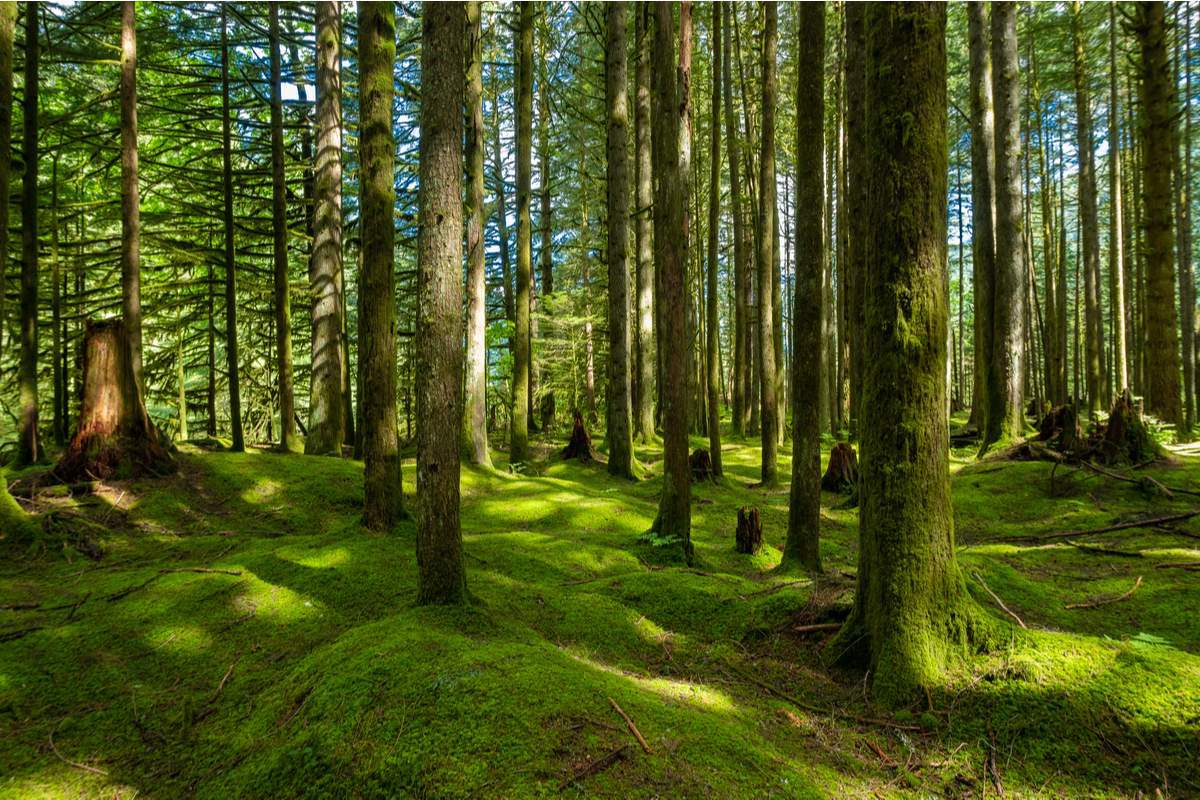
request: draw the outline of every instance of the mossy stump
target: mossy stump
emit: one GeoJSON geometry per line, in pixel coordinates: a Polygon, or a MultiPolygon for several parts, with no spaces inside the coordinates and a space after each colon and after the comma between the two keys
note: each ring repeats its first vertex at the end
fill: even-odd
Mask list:
{"type": "Polygon", "coordinates": [[[691,479],[693,483],[704,481],[715,481],[715,474],[710,452],[706,449],[702,448],[698,448],[689,456],[689,466],[691,474],[691,479]]]}
{"type": "Polygon", "coordinates": [[[831,450],[827,468],[821,479],[821,489],[826,491],[853,494],[858,483],[858,466],[857,453],[849,443],[839,441],[831,450]]]}
{"type": "Polygon", "coordinates": [[[1074,405],[1067,404],[1052,408],[1041,420],[1039,424],[1037,440],[1053,444],[1060,450],[1066,452],[1072,451],[1077,447],[1082,435],[1074,405]]]}
{"type": "Polygon", "coordinates": [[[582,414],[577,409],[573,413],[573,426],[571,436],[567,444],[559,454],[563,460],[576,459],[585,462],[590,462],[599,460],[592,444],[590,436],[587,431],[582,414]]]}
{"type": "Polygon", "coordinates": [[[98,479],[160,476],[174,472],[176,466],[149,417],[132,369],[127,331],[121,319],[96,322],[88,321],[84,342],[83,375],[83,393],[79,423],[76,431],[53,473],[58,480],[67,483],[98,479]]]}
{"type": "Polygon", "coordinates": [[[738,553],[754,555],[762,549],[762,524],[759,510],[755,508],[741,507],[738,512],[738,519],[735,537],[735,548],[738,553]]]}
{"type": "Polygon", "coordinates": [[[1127,462],[1135,465],[1155,460],[1161,455],[1161,449],[1153,437],[1142,416],[1140,406],[1134,402],[1127,389],[1119,395],[1115,400],[1098,447],[1101,459],[1107,463],[1127,462]]]}

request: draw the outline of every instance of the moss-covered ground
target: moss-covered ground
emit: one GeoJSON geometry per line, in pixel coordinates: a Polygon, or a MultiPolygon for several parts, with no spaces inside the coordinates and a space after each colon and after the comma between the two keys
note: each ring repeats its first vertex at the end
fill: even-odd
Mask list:
{"type": "MultiPolygon", "coordinates": [[[[823,558],[829,575],[819,582],[773,573],[786,527],[786,487],[767,493],[747,488],[757,477],[758,447],[738,442],[725,445],[726,484],[697,486],[693,520],[697,567],[638,540],[653,518],[659,481],[619,482],[598,467],[547,460],[527,476],[464,469],[463,526],[473,604],[466,609],[416,608],[413,524],[385,537],[360,528],[361,464],[262,452],[234,454],[183,448],[180,474],[169,479],[104,485],[95,496],[40,498],[35,506],[55,519],[38,543],[5,542],[0,576],[0,797],[419,797],[982,797],[1065,797],[1200,796],[1200,573],[1178,565],[1200,561],[1200,519],[1073,540],[1129,553],[1125,556],[1027,537],[1200,508],[1200,498],[1059,469],[1045,463],[975,462],[965,450],[955,454],[953,485],[960,560],[974,598],[1013,628],[1008,647],[959,663],[921,705],[889,716],[871,705],[862,675],[823,667],[827,633],[797,634],[796,625],[838,620],[851,600],[858,520],[837,495],[824,496],[823,558]],[[732,551],[736,508],[762,507],[766,550],[753,558],[732,551]],[[571,775],[623,744],[622,758],[568,786],[571,775]],[[609,698],[634,720],[652,752],[639,748],[609,698]],[[1021,630],[984,590],[983,583],[1029,626],[1021,630]],[[1142,584],[1127,598],[1089,608],[1066,608],[1124,595],[1140,576],[1142,584]]],[[[1200,458],[1177,455],[1175,464],[1138,471],[1176,489],[1200,490],[1200,458]]],[[[638,451],[653,476],[661,454],[652,446],[638,451]]]]}

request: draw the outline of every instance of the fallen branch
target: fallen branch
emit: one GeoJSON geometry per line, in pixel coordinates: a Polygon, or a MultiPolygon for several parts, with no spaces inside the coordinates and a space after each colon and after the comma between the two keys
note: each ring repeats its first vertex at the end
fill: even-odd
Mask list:
{"type": "Polygon", "coordinates": [[[589,776],[602,771],[624,757],[627,745],[623,744],[612,751],[600,757],[589,762],[579,769],[560,785],[560,791],[589,776]]]}
{"type": "Polygon", "coordinates": [[[1005,603],[990,589],[978,572],[973,572],[972,575],[980,584],[989,595],[1005,613],[1014,619],[1023,629],[1027,629],[1026,625],[1023,621],[1017,614],[1007,607],[1005,603]]]}
{"type": "Polygon", "coordinates": [[[766,589],[760,590],[743,595],[739,595],[740,599],[745,600],[754,597],[769,595],[777,592],[785,588],[811,583],[811,579],[801,579],[780,583],[766,589]]]}
{"type": "Polygon", "coordinates": [[[218,699],[231,676],[240,658],[239,656],[230,666],[218,685],[213,695],[208,702],[210,705],[218,699]]]}
{"type": "Polygon", "coordinates": [[[1076,542],[1070,539],[1064,539],[1065,543],[1075,548],[1085,552],[1089,552],[1100,555],[1108,555],[1122,557],[1140,558],[1145,556],[1139,551],[1128,551],[1111,549],[1098,546],[1081,543],[1076,542]]]}
{"type": "Polygon", "coordinates": [[[1200,569],[1200,561],[1192,561],[1190,562],[1184,562],[1162,563],[1156,565],[1154,569],[1161,569],[1178,568],[1188,570],[1196,570],[1200,569]]]}
{"type": "Polygon", "coordinates": [[[897,762],[886,754],[876,743],[869,739],[864,739],[869,747],[880,759],[887,768],[894,768],[898,766],[897,762]]]}
{"type": "Polygon", "coordinates": [[[818,623],[814,624],[799,625],[792,628],[793,632],[800,633],[805,633],[829,631],[837,631],[842,627],[842,623],[818,623]]]}
{"type": "Polygon", "coordinates": [[[1142,583],[1142,576],[1138,576],[1134,585],[1130,590],[1118,596],[1113,597],[1099,598],[1085,602],[1065,605],[1067,609],[1082,609],[1093,608],[1122,601],[1132,596],[1142,583]]]}
{"type": "Polygon", "coordinates": [[[631,718],[620,706],[613,698],[609,697],[609,701],[612,706],[625,721],[630,731],[635,737],[645,753],[651,754],[651,749],[631,718]]]}
{"type": "MultiPolygon", "coordinates": [[[[108,776],[107,772],[101,769],[67,759],[57,748],[54,741],[54,729],[49,733],[49,744],[54,754],[62,761],[68,765],[91,773],[103,776],[108,776]]],[[[61,721],[58,726],[61,726],[61,721]]]]}
{"type": "Polygon", "coordinates": [[[1085,537],[1125,530],[1140,528],[1151,528],[1163,525],[1187,520],[1200,515],[1200,508],[1186,512],[1160,517],[1129,521],[1093,529],[1076,530],[1026,537],[1005,537],[988,541],[1024,541],[1035,542],[1085,537]]]}
{"type": "Polygon", "coordinates": [[[159,570],[159,574],[191,573],[210,574],[219,574],[239,576],[243,573],[239,570],[219,569],[214,568],[194,567],[188,568],[165,568],[159,570]]]}
{"type": "Polygon", "coordinates": [[[42,630],[44,626],[34,626],[26,628],[0,633],[0,643],[4,643],[17,640],[37,631],[42,630]]]}
{"type": "Polygon", "coordinates": [[[900,730],[918,732],[924,730],[919,726],[905,724],[882,719],[861,717],[845,713],[833,708],[825,708],[802,701],[747,673],[738,667],[729,667],[741,678],[759,687],[802,710],[815,714],[827,716],[841,716],[847,719],[863,724],[894,728],[900,730]]]}

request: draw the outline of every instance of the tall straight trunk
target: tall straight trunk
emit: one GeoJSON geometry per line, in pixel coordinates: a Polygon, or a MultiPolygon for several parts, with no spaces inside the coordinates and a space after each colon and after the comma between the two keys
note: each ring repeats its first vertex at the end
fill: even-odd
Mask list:
{"type": "Polygon", "coordinates": [[[1122,392],[1129,386],[1125,296],[1126,292],[1124,251],[1125,239],[1121,165],[1122,153],[1120,122],[1117,61],[1117,2],[1109,2],[1109,85],[1108,134],[1110,193],[1110,225],[1109,264],[1113,326],[1112,335],[1115,350],[1113,360],[1116,391],[1122,392]]]}
{"type": "Polygon", "coordinates": [[[296,434],[292,365],[291,312],[288,278],[288,262],[286,216],[286,187],[284,169],[280,40],[278,4],[269,4],[269,35],[271,82],[270,110],[272,169],[272,202],[274,309],[277,359],[276,370],[278,399],[280,415],[280,451],[289,452],[295,442],[296,434]]]}
{"type": "MultiPolygon", "coordinates": [[[[493,174],[496,190],[497,226],[501,264],[502,280],[502,294],[506,321],[515,325],[515,316],[512,273],[510,259],[509,232],[507,218],[507,186],[504,173],[503,152],[500,129],[499,100],[499,89],[495,81],[495,71],[493,71],[492,81],[493,87],[493,157],[493,174]]],[[[512,349],[511,337],[508,345],[512,349]]]]}
{"type": "Polygon", "coordinates": [[[145,393],[142,360],[142,319],[140,289],[140,226],[138,172],[136,71],[137,67],[136,4],[130,0],[124,0],[121,4],[120,73],[121,159],[121,247],[122,311],[130,353],[130,361],[138,393],[145,393]]]}
{"type": "MultiPolygon", "coordinates": [[[[656,177],[654,199],[654,231],[657,314],[660,341],[677,343],[683,341],[687,331],[687,269],[688,243],[686,223],[687,185],[681,166],[680,141],[681,111],[686,105],[679,97],[676,76],[674,15],[670,3],[654,4],[655,28],[652,69],[654,130],[653,138],[653,167],[656,177]]],[[[677,357],[664,360],[661,390],[664,430],[664,467],[663,490],[652,530],[661,538],[680,542],[687,563],[692,563],[693,551],[690,535],[690,470],[688,462],[688,388],[686,359],[677,357]]]]}
{"type": "Polygon", "coordinates": [[[845,3],[844,7],[845,43],[844,75],[846,102],[846,192],[843,217],[846,231],[845,240],[846,333],[850,352],[850,429],[852,434],[857,432],[862,388],[862,377],[865,359],[862,347],[863,325],[862,288],[868,261],[870,231],[866,228],[867,194],[866,94],[866,5],[861,3],[845,3]]]}
{"type": "Polygon", "coordinates": [[[464,99],[467,86],[462,71],[470,58],[471,113],[474,120],[471,188],[473,212],[482,228],[482,127],[479,4],[453,3],[425,2],[422,8],[421,90],[418,209],[418,285],[416,335],[417,468],[416,472],[418,601],[423,604],[458,604],[468,600],[460,523],[460,433],[462,429],[463,326],[462,322],[463,166],[464,99]]]}
{"type": "Polygon", "coordinates": [[[654,253],[651,211],[653,201],[651,157],[650,20],[651,8],[649,2],[637,2],[635,8],[635,196],[636,284],[636,377],[633,396],[635,433],[638,441],[644,444],[653,440],[655,434],[654,401],[657,367],[654,321],[654,253]]]}
{"type": "Polygon", "coordinates": [[[491,460],[488,445],[486,421],[487,357],[486,332],[486,272],[484,246],[484,139],[482,63],[483,58],[481,4],[476,0],[466,3],[468,46],[466,53],[466,146],[466,157],[468,176],[467,207],[467,282],[466,374],[461,438],[463,454],[471,463],[491,467],[491,460]]]}
{"type": "Polygon", "coordinates": [[[983,432],[988,414],[988,393],[986,389],[993,351],[993,324],[995,253],[995,141],[992,68],[987,8],[983,2],[968,2],[971,106],[972,239],[973,302],[974,308],[974,382],[972,416],[983,432]]]}
{"type": "Polygon", "coordinates": [[[519,3],[519,23],[515,36],[517,116],[516,144],[517,178],[517,237],[515,319],[511,424],[510,464],[526,463],[530,456],[528,441],[531,397],[530,309],[532,273],[531,252],[532,230],[530,212],[532,169],[532,72],[533,4],[527,0],[519,3]]]}
{"type": "Polygon", "coordinates": [[[229,63],[228,23],[226,6],[221,5],[222,85],[222,169],[225,293],[225,334],[231,426],[231,449],[236,453],[244,450],[239,373],[239,350],[237,328],[237,305],[234,228],[229,63]]]}
{"type": "Polygon", "coordinates": [[[1023,408],[1025,321],[1027,288],[1021,191],[1020,89],[1015,5],[1000,3],[992,6],[991,38],[993,93],[995,101],[995,190],[996,200],[994,289],[991,319],[993,332],[991,357],[988,366],[988,383],[983,448],[1021,435],[1024,430],[1023,408]]]}
{"type": "Polygon", "coordinates": [[[1190,434],[1195,422],[1195,372],[1196,364],[1195,301],[1196,293],[1193,274],[1192,255],[1190,199],[1190,75],[1191,5],[1175,5],[1175,23],[1181,42],[1176,53],[1174,75],[1183,70],[1186,94],[1179,113],[1183,117],[1184,125],[1173,124],[1174,133],[1180,141],[1172,148],[1175,181],[1176,241],[1179,262],[1178,276],[1180,316],[1180,344],[1183,378],[1183,417],[1181,439],[1190,434]],[[1182,26],[1177,18],[1180,13],[1185,15],[1182,26]]]}
{"type": "Polygon", "coordinates": [[[1146,266],[1146,307],[1154,312],[1146,314],[1146,337],[1147,409],[1165,422],[1181,426],[1184,421],[1180,404],[1180,367],[1175,302],[1175,272],[1172,229],[1172,152],[1177,143],[1175,128],[1174,77],[1169,67],[1165,5],[1161,2],[1141,2],[1137,4],[1134,25],[1140,44],[1140,80],[1143,141],[1143,189],[1146,266]]]}
{"type": "MultiPolygon", "coordinates": [[[[689,0],[683,0],[679,6],[679,42],[677,74],[677,97],[680,108],[680,122],[678,140],[680,179],[684,188],[683,199],[683,236],[687,244],[684,259],[684,308],[685,320],[686,386],[688,431],[698,430],[695,422],[704,418],[698,402],[701,383],[697,380],[699,364],[697,343],[696,292],[691,283],[692,275],[699,271],[698,266],[702,261],[702,244],[693,241],[693,216],[692,201],[698,194],[698,186],[694,185],[695,174],[692,168],[693,138],[694,134],[691,89],[693,30],[693,6],[689,0]],[[700,256],[696,261],[697,269],[693,271],[693,254],[700,256]]],[[[660,338],[660,352],[666,352],[665,340],[660,338]]]]}
{"type": "MultiPolygon", "coordinates": [[[[747,301],[747,289],[750,280],[743,205],[738,136],[737,113],[732,98],[731,47],[725,46],[721,64],[727,156],[729,167],[730,201],[733,221],[734,291],[734,355],[732,389],[731,427],[735,436],[745,436],[748,421],[749,401],[747,388],[750,380],[751,344],[749,336],[749,307],[747,301]]],[[[731,5],[722,3],[720,7],[726,31],[730,29],[731,5]]],[[[714,118],[712,125],[718,124],[714,118]]]]}
{"type": "Polygon", "coordinates": [[[1085,344],[1085,368],[1087,399],[1086,405],[1089,416],[1095,415],[1104,399],[1103,348],[1104,327],[1100,293],[1100,254],[1096,180],[1087,66],[1085,56],[1083,9],[1079,0],[1072,3],[1073,67],[1076,110],[1080,217],[1082,238],[1082,268],[1084,276],[1085,344]]]}
{"type": "Polygon", "coordinates": [[[206,323],[207,353],[206,366],[207,380],[206,403],[206,434],[210,437],[215,437],[217,432],[216,421],[216,348],[215,311],[215,280],[212,263],[210,260],[207,265],[206,286],[207,301],[206,308],[206,323]]]}
{"type": "Polygon", "coordinates": [[[607,415],[608,473],[633,479],[632,403],[630,377],[628,236],[627,231],[629,204],[627,69],[627,45],[626,2],[613,2],[606,7],[605,73],[607,120],[606,143],[607,167],[607,240],[609,345],[607,415]]]}
{"type": "MultiPolygon", "coordinates": [[[[553,265],[551,179],[549,128],[550,108],[550,85],[548,80],[539,79],[538,98],[539,202],[539,231],[540,235],[539,260],[540,296],[548,299],[553,292],[553,265]]],[[[538,289],[531,280],[530,331],[531,378],[529,395],[530,429],[536,430],[534,407],[541,378],[540,366],[533,356],[533,342],[544,336],[539,332],[540,323],[537,313],[538,289]]],[[[591,345],[591,317],[585,314],[585,332],[588,348],[588,419],[595,422],[594,379],[591,345]]],[[[543,420],[543,427],[552,426],[555,413],[555,398],[552,390],[542,393],[538,417],[543,420]]],[[[546,317],[547,335],[553,327],[549,317],[549,303],[541,315],[546,317]]],[[[542,54],[547,50],[544,37],[538,36],[542,54]]],[[[585,230],[587,213],[585,196],[584,206],[585,230]]]]}
{"type": "Polygon", "coordinates": [[[12,121],[14,35],[17,18],[17,2],[0,2],[0,359],[5,351],[7,331],[7,282],[6,277],[8,256],[12,121]]]}
{"type": "Polygon", "coordinates": [[[42,455],[39,435],[38,358],[38,139],[38,77],[39,57],[38,22],[40,3],[26,2],[23,149],[24,171],[22,185],[22,263],[20,281],[20,353],[18,379],[20,412],[17,465],[22,466],[38,462],[42,455]]]}
{"type": "MultiPolygon", "coordinates": [[[[364,474],[364,524],[372,530],[389,532],[403,512],[401,460],[399,454],[396,403],[394,232],[393,216],[394,202],[393,69],[396,46],[394,4],[390,2],[358,4],[359,57],[362,266],[359,281],[359,356],[361,363],[361,382],[364,474]]],[[[457,415],[445,436],[457,455],[457,415]]],[[[460,389],[452,363],[437,365],[440,372],[454,373],[456,392],[460,389]]],[[[461,86],[463,59],[451,63],[461,86]]],[[[461,223],[461,193],[456,192],[455,218],[461,223]]],[[[461,103],[453,108],[453,117],[461,122],[461,103]]],[[[452,228],[455,239],[461,238],[461,224],[452,228]]],[[[455,261],[455,286],[461,280],[455,261]]],[[[462,181],[456,170],[455,187],[462,181]]]]}
{"type": "Polygon", "coordinates": [[[810,571],[821,571],[819,548],[820,520],[820,446],[821,424],[817,399],[823,377],[821,371],[822,326],[826,312],[823,294],[824,246],[822,226],[824,123],[823,114],[825,22],[824,2],[799,5],[799,24],[796,108],[796,197],[795,281],[792,326],[791,386],[792,390],[793,452],[787,539],[783,554],[784,563],[794,560],[810,571]]]}
{"type": "Polygon", "coordinates": [[[1057,298],[1055,305],[1058,317],[1055,328],[1058,335],[1057,352],[1059,391],[1061,402],[1067,402],[1069,396],[1078,397],[1070,390],[1068,370],[1070,364],[1068,342],[1070,334],[1068,306],[1068,253],[1066,215],[1065,140],[1063,114],[1060,106],[1056,120],[1056,127],[1058,131],[1057,144],[1057,171],[1055,194],[1058,198],[1057,215],[1057,237],[1056,262],[1058,275],[1056,280],[1057,298]]]}
{"type": "Polygon", "coordinates": [[[860,557],[854,607],[833,646],[870,669],[875,697],[885,704],[907,704],[937,682],[954,652],[965,652],[986,621],[970,599],[955,559],[949,478],[945,378],[948,315],[945,274],[947,172],[945,6],[936,3],[878,4],[868,6],[870,90],[870,229],[877,261],[864,275],[864,348],[871,360],[864,374],[861,427],[860,557]],[[893,123],[906,117],[918,122],[912,126],[893,123]]]}
{"type": "Polygon", "coordinates": [[[762,444],[761,479],[764,486],[772,486],[778,483],[777,458],[779,430],[774,321],[775,310],[773,285],[775,274],[774,220],[776,209],[774,133],[777,88],[776,67],[777,33],[777,4],[772,0],[764,2],[764,31],[761,54],[762,100],[762,133],[760,159],[758,222],[758,346],[760,365],[761,440],[762,444]]]}
{"type": "Polygon", "coordinates": [[[63,366],[63,337],[61,332],[62,318],[62,285],[59,243],[58,158],[56,153],[52,162],[50,229],[51,233],[51,320],[52,410],[52,431],[55,444],[60,447],[66,443],[65,386],[65,370],[63,366]]]}
{"type": "Polygon", "coordinates": [[[838,363],[838,408],[837,420],[838,430],[833,432],[835,437],[850,424],[851,376],[851,344],[848,268],[847,217],[846,122],[846,8],[844,2],[838,4],[841,27],[835,36],[837,57],[835,72],[835,123],[833,130],[836,140],[835,162],[829,192],[836,192],[836,203],[830,212],[831,220],[836,223],[836,243],[829,244],[836,249],[838,363]]]}
{"type": "Polygon", "coordinates": [[[343,293],[341,181],[342,177],[341,148],[340,1],[322,0],[316,6],[317,88],[316,118],[317,130],[317,148],[314,180],[313,243],[309,267],[309,280],[312,297],[312,368],[310,400],[310,419],[305,444],[305,453],[340,455],[345,429],[342,387],[344,370],[342,340],[344,324],[342,316],[343,293]]]}
{"type": "Polygon", "coordinates": [[[718,291],[720,203],[720,145],[722,32],[720,4],[711,3],[711,24],[712,68],[710,107],[710,146],[708,152],[709,172],[708,258],[705,326],[706,330],[707,430],[714,477],[723,477],[720,426],[720,395],[719,304],[718,291]]]}
{"type": "Polygon", "coordinates": [[[1037,129],[1039,174],[1043,261],[1046,285],[1044,347],[1045,378],[1047,397],[1052,404],[1059,405],[1066,403],[1065,385],[1062,381],[1063,363],[1059,346],[1060,336],[1058,325],[1058,254],[1055,224],[1055,197],[1053,177],[1049,167],[1050,150],[1046,130],[1035,48],[1031,48],[1031,77],[1035,124],[1037,129]]]}

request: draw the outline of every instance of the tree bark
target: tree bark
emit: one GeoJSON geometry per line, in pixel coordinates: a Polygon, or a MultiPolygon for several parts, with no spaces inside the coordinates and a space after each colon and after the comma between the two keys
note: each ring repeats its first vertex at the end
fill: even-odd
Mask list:
{"type": "Polygon", "coordinates": [[[720,141],[721,95],[722,31],[720,5],[711,3],[712,68],[710,117],[709,180],[708,255],[706,306],[706,328],[707,430],[714,477],[723,477],[720,425],[720,380],[718,270],[718,239],[720,220],[720,141]]]}
{"type": "Polygon", "coordinates": [[[791,360],[793,451],[787,538],[783,554],[783,562],[795,561],[809,571],[820,572],[820,450],[821,420],[817,401],[822,381],[821,355],[825,310],[823,291],[824,255],[822,207],[824,200],[823,160],[824,130],[825,7],[823,1],[799,5],[799,25],[796,108],[796,195],[795,283],[792,323],[792,356],[791,360]]]}
{"type": "Polygon", "coordinates": [[[1184,125],[1173,123],[1173,131],[1178,141],[1172,148],[1173,171],[1175,179],[1176,243],[1179,262],[1178,275],[1180,319],[1180,344],[1183,378],[1183,399],[1182,426],[1178,434],[1181,440],[1189,439],[1195,422],[1195,369],[1196,365],[1195,300],[1196,295],[1192,262],[1190,171],[1190,69],[1191,5],[1175,5],[1175,26],[1178,32],[1179,45],[1175,55],[1173,73],[1183,72],[1186,95],[1178,113],[1185,121],[1184,125]],[[1186,15],[1181,25],[1178,17],[1181,13],[1186,15]]]}
{"type": "Polygon", "coordinates": [[[866,109],[865,105],[866,83],[865,49],[866,45],[866,4],[847,2],[844,6],[845,32],[846,151],[846,180],[847,190],[844,208],[846,235],[845,261],[846,317],[850,356],[850,431],[855,434],[861,417],[862,375],[864,366],[862,289],[869,254],[870,232],[866,227],[867,194],[866,109]]]}
{"type": "Polygon", "coordinates": [[[20,355],[18,376],[20,413],[18,446],[16,464],[21,467],[40,461],[42,453],[39,436],[38,357],[38,96],[38,75],[39,59],[38,22],[40,3],[29,1],[26,5],[23,151],[24,171],[22,185],[22,262],[20,282],[20,355]]]}
{"type": "Polygon", "coordinates": [[[519,4],[519,22],[515,37],[517,120],[516,136],[517,186],[517,237],[515,318],[510,455],[510,464],[521,464],[531,459],[528,441],[531,393],[530,310],[532,274],[531,246],[532,232],[530,212],[532,169],[532,71],[533,3],[525,0],[519,4]]]}
{"type": "Polygon", "coordinates": [[[1175,302],[1171,183],[1172,149],[1176,144],[1175,126],[1174,77],[1169,67],[1164,2],[1139,2],[1133,26],[1140,42],[1140,84],[1143,139],[1142,166],[1144,245],[1146,256],[1146,308],[1154,310],[1146,315],[1146,335],[1147,409],[1166,423],[1181,425],[1179,344],[1175,302]]]}
{"type": "Polygon", "coordinates": [[[860,557],[854,607],[832,647],[845,658],[871,668],[875,697],[886,705],[907,704],[939,679],[951,652],[964,649],[977,634],[980,616],[970,599],[955,560],[949,478],[945,372],[948,317],[945,274],[947,172],[945,6],[933,3],[871,4],[866,10],[868,81],[868,173],[871,177],[869,223],[876,261],[864,274],[864,350],[871,358],[864,372],[861,429],[860,557]]]}
{"type": "Polygon", "coordinates": [[[969,51],[970,55],[972,194],[972,255],[975,353],[972,415],[981,431],[986,426],[988,394],[986,390],[993,349],[993,324],[995,256],[995,142],[992,73],[987,8],[983,2],[968,2],[969,51]]]}
{"type": "MultiPolygon", "coordinates": [[[[731,424],[733,435],[740,437],[746,434],[749,401],[747,389],[750,380],[751,344],[749,338],[749,308],[746,300],[750,278],[747,260],[745,222],[743,204],[738,137],[737,114],[732,98],[733,75],[731,65],[733,48],[727,45],[722,56],[722,74],[727,156],[729,167],[730,200],[733,223],[734,285],[734,343],[732,391],[731,424]]],[[[726,32],[730,29],[731,5],[722,3],[720,7],[726,32]]]]}
{"type": "Polygon", "coordinates": [[[775,109],[777,92],[776,63],[777,37],[777,4],[772,0],[767,0],[763,6],[765,16],[761,55],[762,101],[762,120],[759,185],[757,274],[758,278],[758,347],[760,367],[761,440],[762,444],[761,483],[768,487],[778,484],[777,459],[779,427],[774,321],[775,307],[773,296],[775,250],[774,243],[774,222],[776,210],[775,167],[775,109]]]}
{"type": "MultiPolygon", "coordinates": [[[[359,57],[362,264],[359,282],[359,356],[361,363],[361,381],[364,473],[364,524],[372,530],[390,532],[402,513],[402,478],[396,415],[395,348],[394,203],[393,69],[395,53],[395,13],[392,1],[358,5],[359,57]]],[[[462,58],[453,67],[461,83],[462,58]]],[[[454,115],[459,119],[461,106],[454,107],[454,115]]],[[[447,436],[456,447],[457,436],[447,436]]]]}
{"type": "MultiPolygon", "coordinates": [[[[464,104],[466,85],[462,76],[469,50],[479,55],[478,3],[470,3],[473,32],[468,33],[468,4],[425,2],[422,11],[421,95],[418,209],[418,287],[416,331],[417,475],[417,534],[418,602],[425,604],[456,604],[466,602],[467,594],[459,513],[460,487],[459,436],[463,417],[462,396],[463,353],[462,294],[463,205],[462,200],[464,104]]],[[[472,194],[482,201],[482,129],[474,131],[472,194]]],[[[473,66],[471,84],[481,97],[480,71],[473,66]]],[[[473,116],[481,128],[482,108],[472,97],[473,116]]],[[[475,207],[481,223],[482,205],[475,207]]]]}
{"type": "Polygon", "coordinates": [[[316,6],[317,90],[316,114],[317,146],[314,182],[313,245],[309,268],[310,290],[312,294],[312,367],[309,426],[305,441],[305,453],[340,455],[345,432],[342,386],[344,372],[342,339],[344,325],[342,315],[342,220],[341,197],[342,172],[341,151],[341,34],[340,1],[322,0],[316,6]]]}
{"type": "Polygon", "coordinates": [[[122,315],[125,322],[134,380],[140,391],[144,391],[142,360],[142,320],[140,290],[140,218],[139,211],[136,71],[137,67],[136,4],[130,0],[124,0],[121,4],[120,71],[121,155],[121,247],[122,315]]]}
{"type": "Polygon", "coordinates": [[[1126,245],[1122,173],[1122,159],[1117,62],[1117,7],[1115,2],[1110,4],[1109,27],[1109,139],[1110,191],[1110,236],[1109,253],[1110,285],[1113,289],[1110,300],[1113,306],[1114,373],[1116,378],[1116,393],[1119,397],[1129,386],[1128,363],[1128,345],[1126,333],[1126,290],[1124,253],[1126,245]]]}
{"type": "Polygon", "coordinates": [[[221,64],[222,86],[222,168],[225,292],[225,339],[228,377],[231,430],[231,450],[238,453],[244,450],[239,373],[239,349],[237,327],[237,304],[233,201],[229,53],[227,8],[221,5],[221,39],[222,55],[221,64]]]}
{"type": "Polygon", "coordinates": [[[654,320],[654,248],[652,238],[652,207],[653,199],[651,162],[650,3],[636,2],[635,13],[635,227],[636,251],[636,377],[633,395],[635,430],[638,442],[645,444],[655,440],[654,402],[657,368],[654,320]]]}
{"type": "Polygon", "coordinates": [[[7,274],[9,226],[10,178],[11,173],[14,33],[17,19],[17,2],[0,2],[0,358],[4,356],[7,334],[7,274]]]}
{"type": "Polygon", "coordinates": [[[280,39],[278,12],[278,4],[272,3],[269,8],[271,162],[272,166],[273,294],[277,358],[276,371],[280,418],[280,451],[289,452],[296,438],[292,365],[291,314],[288,274],[286,211],[286,186],[284,172],[280,39]]]}
{"type": "MultiPolygon", "coordinates": [[[[683,175],[679,145],[682,110],[688,105],[679,98],[677,89],[689,90],[687,84],[677,87],[674,10],[666,3],[654,4],[655,26],[652,71],[654,108],[653,169],[657,178],[654,196],[654,231],[657,314],[660,341],[682,343],[687,333],[687,288],[686,277],[688,244],[685,214],[688,188],[683,175]]],[[[664,433],[664,481],[658,512],[652,530],[662,538],[679,540],[686,561],[690,564],[694,555],[690,535],[690,469],[688,461],[688,390],[686,358],[676,357],[664,361],[661,393],[664,433]]]]}

